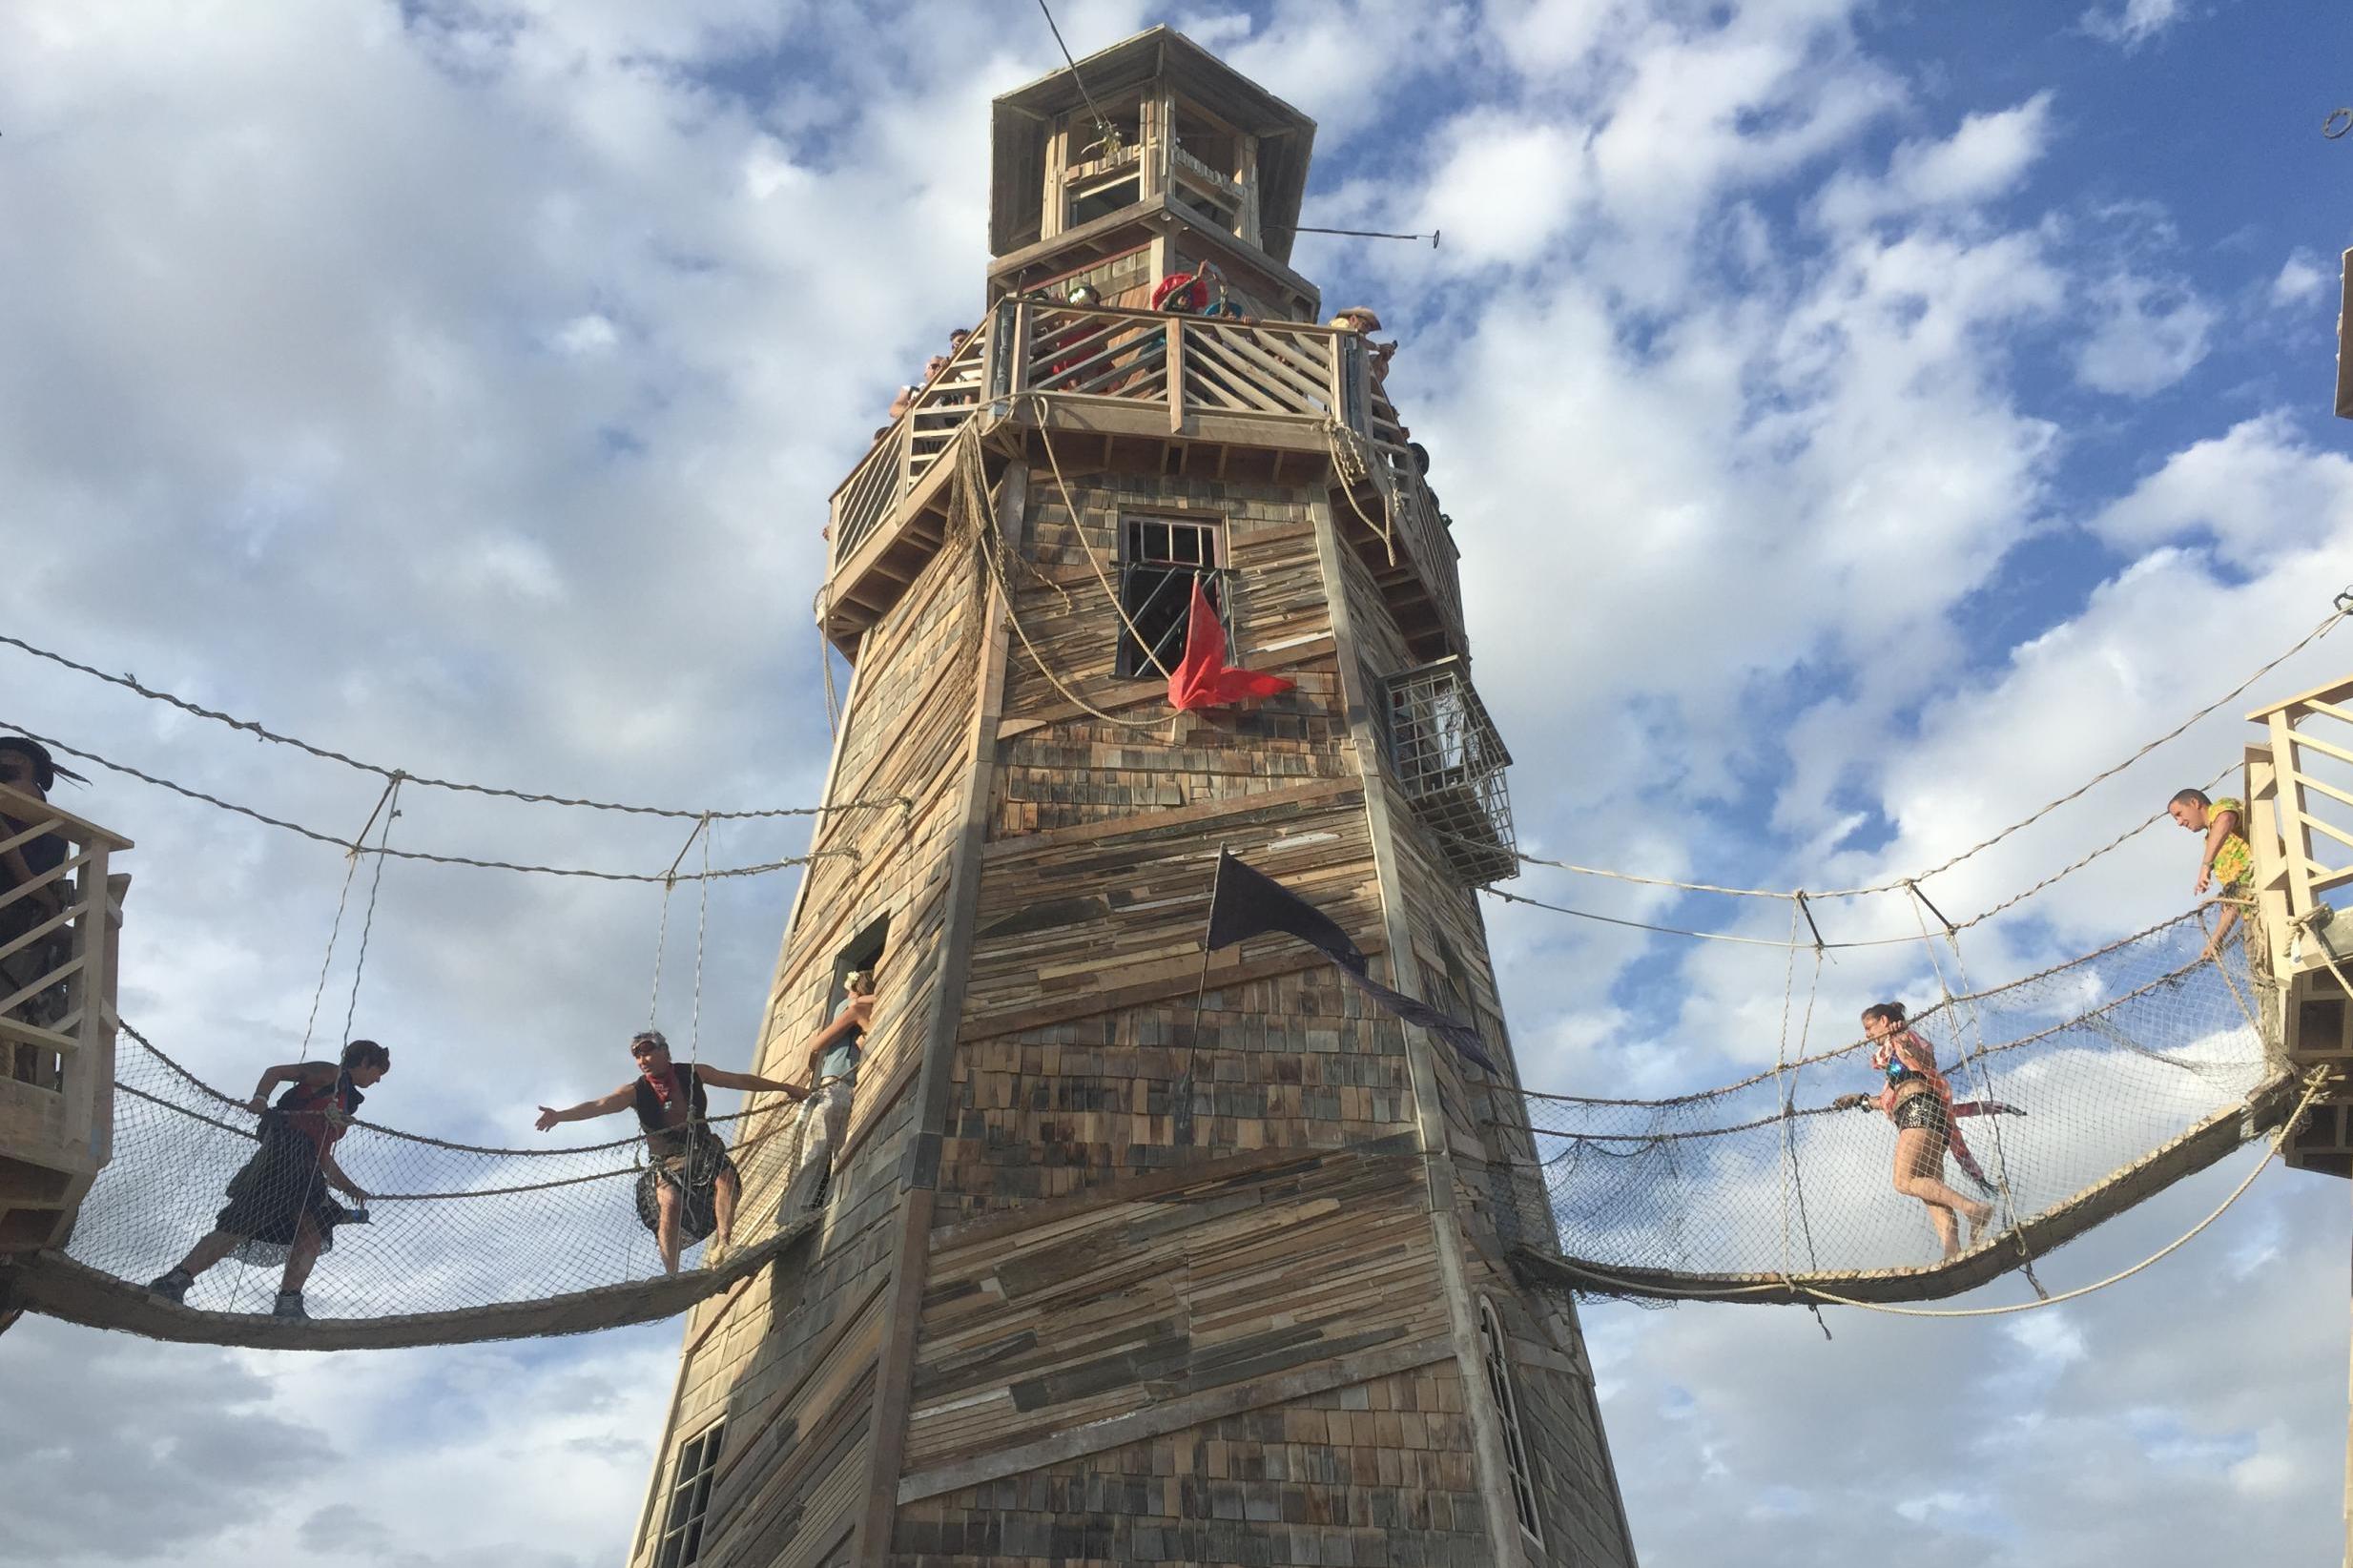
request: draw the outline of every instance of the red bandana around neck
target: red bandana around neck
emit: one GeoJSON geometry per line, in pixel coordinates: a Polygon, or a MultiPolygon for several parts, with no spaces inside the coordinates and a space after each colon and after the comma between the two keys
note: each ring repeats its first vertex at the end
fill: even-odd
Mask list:
{"type": "Polygon", "coordinates": [[[641,1074],[666,1108],[673,1103],[682,1092],[675,1063],[660,1072],[646,1071],[641,1074]]]}

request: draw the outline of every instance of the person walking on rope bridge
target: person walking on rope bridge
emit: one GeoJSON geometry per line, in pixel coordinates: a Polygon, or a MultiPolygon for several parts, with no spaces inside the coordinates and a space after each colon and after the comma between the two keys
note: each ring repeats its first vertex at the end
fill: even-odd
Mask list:
{"type": "Polygon", "coordinates": [[[363,1205],[368,1196],[341,1167],[332,1152],[369,1089],[390,1071],[389,1052],[375,1041],[354,1040],[345,1046],[339,1063],[300,1063],[271,1067],[263,1074],[249,1105],[261,1116],[258,1148],[228,1184],[226,1205],[218,1211],[214,1228],[176,1267],[149,1284],[151,1291],[180,1303],[196,1278],[246,1242],[286,1248],[284,1269],[272,1315],[283,1319],[306,1319],[301,1291],[320,1252],[330,1246],[336,1226],[365,1216],[329,1198],[330,1185],[363,1205]],[[282,1082],[291,1085],[273,1107],[267,1101],[272,1088],[282,1082]]]}
{"type": "Polygon", "coordinates": [[[808,1048],[810,1092],[802,1109],[795,1173],[778,1208],[779,1224],[817,1205],[824,1189],[835,1148],[839,1147],[846,1130],[862,1050],[862,1039],[874,1013],[876,981],[873,970],[860,970],[844,977],[845,996],[826,1027],[811,1040],[808,1048]]]}
{"type": "Polygon", "coordinates": [[[2214,799],[2195,788],[2177,792],[2167,808],[2174,820],[2186,830],[2204,835],[2200,868],[2193,893],[2206,895],[2211,887],[2221,909],[2217,925],[2200,958],[2214,958],[2239,917],[2239,902],[2250,891],[2253,859],[2251,846],[2244,834],[2245,813],[2240,801],[2233,797],[2214,799]]]}
{"type": "Polygon", "coordinates": [[[776,1091],[797,1101],[807,1093],[797,1085],[700,1064],[672,1063],[666,1037],[650,1028],[632,1037],[630,1047],[641,1076],[606,1096],[560,1110],[542,1105],[535,1126],[544,1133],[560,1123],[596,1118],[634,1108],[652,1158],[637,1182],[636,1204],[641,1222],[653,1233],[667,1274],[678,1272],[682,1235],[695,1243],[714,1234],[721,1248],[729,1244],[740,1179],[724,1145],[708,1124],[708,1087],[776,1091]]]}
{"type": "MultiPolygon", "coordinates": [[[[1863,1030],[1875,1044],[1870,1061],[1886,1081],[1875,1103],[1898,1129],[1892,1180],[1896,1191],[1923,1201],[1946,1259],[1963,1250],[1957,1218],[1969,1220],[1971,1246],[1992,1217],[1992,1207],[1961,1194],[1943,1181],[1944,1162],[1949,1146],[1961,1166],[1981,1187],[1988,1186],[1958,1132],[1950,1085],[1937,1067],[1933,1046],[1909,1025],[1903,1004],[1886,1001],[1863,1011],[1863,1030]]],[[[1871,1097],[1847,1093],[1831,1102],[1837,1107],[1852,1107],[1871,1103],[1871,1097]]]]}

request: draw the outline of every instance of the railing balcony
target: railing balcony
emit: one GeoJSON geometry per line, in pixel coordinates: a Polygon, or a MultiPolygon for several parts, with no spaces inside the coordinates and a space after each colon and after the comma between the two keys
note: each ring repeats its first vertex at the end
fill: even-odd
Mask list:
{"type": "Polygon", "coordinates": [[[1503,775],[1512,761],[1459,657],[1450,657],[1388,676],[1382,686],[1391,773],[1417,817],[1432,831],[1446,860],[1462,885],[1479,886],[1517,876],[1518,867],[1510,805],[1503,775]]]}
{"type": "Polygon", "coordinates": [[[128,877],[109,875],[109,855],[131,847],[129,841],[33,796],[0,786],[0,853],[18,851],[33,875],[0,891],[0,1254],[62,1245],[89,1184],[109,1158],[113,1116],[116,943],[128,877]]]}
{"type": "Polygon", "coordinates": [[[1297,482],[1321,471],[1349,496],[1339,510],[1414,646],[1427,653],[1460,651],[1463,644],[1455,553],[1446,526],[1385,398],[1372,385],[1359,335],[1311,323],[1176,315],[1144,310],[1081,309],[1040,300],[1007,299],[1001,304],[893,424],[832,497],[825,630],[845,649],[890,606],[945,536],[947,473],[939,461],[964,425],[978,418],[992,432],[1002,423],[1082,438],[1066,448],[1102,463],[1123,448],[1133,458],[1182,447],[1181,471],[1297,482]]]}

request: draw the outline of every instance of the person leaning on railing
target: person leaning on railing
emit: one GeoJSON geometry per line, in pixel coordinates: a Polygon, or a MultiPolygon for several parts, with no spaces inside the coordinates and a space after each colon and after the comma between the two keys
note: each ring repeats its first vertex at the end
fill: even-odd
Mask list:
{"type": "MultiPolygon", "coordinates": [[[[64,836],[52,831],[0,853],[0,948],[5,948],[64,911],[66,889],[61,878],[18,894],[63,863],[69,849],[64,836]]],[[[24,736],[0,736],[0,785],[45,801],[59,776],[85,783],[81,775],[56,766],[45,747],[24,736]]],[[[0,959],[0,996],[12,995],[57,967],[70,944],[70,937],[59,929],[0,959]]],[[[42,1025],[63,1013],[67,989],[62,983],[36,994],[12,1009],[10,1016],[42,1025]]],[[[34,1079],[39,1053],[22,1044],[12,1052],[11,1076],[26,1082],[34,1079]]],[[[38,825],[0,814],[0,839],[12,838],[38,825]]]]}
{"type": "Polygon", "coordinates": [[[2205,895],[2212,889],[2220,911],[2216,928],[2206,944],[2200,958],[2214,958],[2239,918],[2240,903],[2249,894],[2253,859],[2251,846],[2243,833],[2244,815],[2241,803],[2236,798],[2212,799],[2199,789],[2182,789],[2169,800],[2168,814],[2183,829],[2204,835],[2200,867],[2193,894],[2205,895]]]}
{"type": "Polygon", "coordinates": [[[1329,324],[1333,327],[1356,333],[1365,339],[1372,382],[1376,388],[1383,384],[1392,360],[1398,347],[1397,341],[1379,342],[1373,340],[1371,334],[1383,328],[1375,312],[1366,307],[1352,307],[1335,315],[1329,324]]]}

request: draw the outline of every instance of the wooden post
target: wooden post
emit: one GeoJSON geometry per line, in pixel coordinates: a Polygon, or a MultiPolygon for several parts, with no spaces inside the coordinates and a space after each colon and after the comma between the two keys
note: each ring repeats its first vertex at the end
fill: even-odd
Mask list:
{"type": "Polygon", "coordinates": [[[1184,385],[1185,319],[1182,315],[1171,315],[1167,326],[1166,364],[1169,428],[1171,434],[1181,433],[1184,427],[1185,410],[1184,385]]]}

